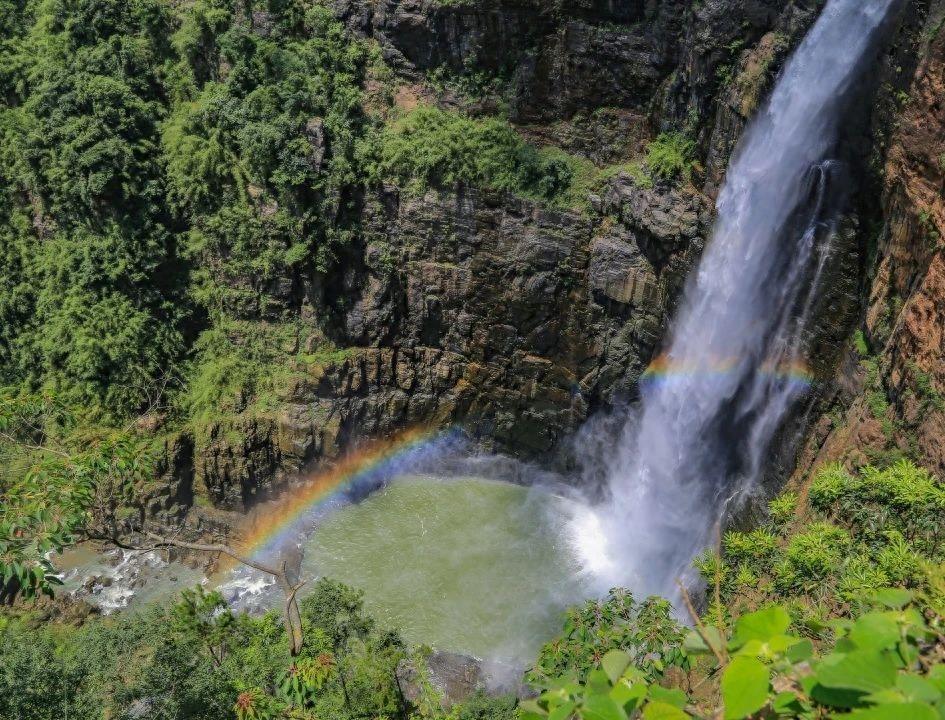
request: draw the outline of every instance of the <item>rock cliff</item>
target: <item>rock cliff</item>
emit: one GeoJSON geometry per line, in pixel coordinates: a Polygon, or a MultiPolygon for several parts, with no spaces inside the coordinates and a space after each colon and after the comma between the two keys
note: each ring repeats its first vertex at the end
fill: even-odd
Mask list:
{"type": "Polygon", "coordinates": [[[945,361],[945,260],[942,239],[945,234],[945,38],[945,3],[935,2],[912,38],[918,63],[909,75],[908,87],[897,98],[902,108],[887,140],[876,148],[882,162],[881,215],[865,260],[861,331],[849,344],[834,384],[833,408],[814,427],[798,467],[796,482],[813,466],[836,460],[851,465],[890,463],[903,456],[916,459],[940,476],[945,472],[945,454],[941,440],[945,431],[945,361]]]}
{"type": "MultiPolygon", "coordinates": [[[[459,185],[417,191],[391,186],[367,190],[359,202],[358,232],[339,275],[314,282],[288,276],[263,290],[279,313],[306,312],[298,288],[316,285],[334,315],[327,333],[344,354],[307,367],[271,409],[236,413],[169,447],[166,463],[175,491],[154,501],[161,512],[181,515],[192,487],[224,509],[244,509],[260,496],[278,490],[306,465],[335,457],[356,441],[416,425],[460,426],[486,448],[547,460],[593,412],[636,397],[638,379],[657,351],[686,275],[698,258],[713,223],[713,200],[738,137],[787,55],[816,16],[822,2],[761,0],[662,1],[541,3],[525,0],[334,0],[333,10],[351,32],[372,39],[395,74],[395,95],[402,104],[424,101],[482,116],[504,110],[523,135],[539,144],[554,144],[603,166],[633,159],[661,131],[683,131],[695,142],[695,165],[689,181],[642,183],[629,172],[617,172],[590,195],[585,209],[559,210],[516,196],[459,185]]],[[[793,470],[796,446],[812,420],[815,429],[804,449],[802,466],[838,453],[847,436],[873,432],[880,420],[866,418],[858,372],[844,372],[833,382],[837,367],[852,368],[849,338],[863,310],[863,288],[868,285],[867,344],[879,352],[889,417],[916,418],[919,449],[943,461],[934,440],[945,416],[934,412],[942,383],[940,329],[940,254],[931,233],[943,232],[941,127],[928,124],[941,116],[942,37],[911,41],[934,30],[935,12],[910,6],[876,72],[879,101],[859,122],[849,152],[887,163],[882,209],[870,198],[876,183],[861,182],[834,252],[811,343],[820,386],[787,430],[772,472],[779,479],[793,470]],[[916,80],[891,142],[883,141],[900,111],[896,103],[918,62],[916,80]],[[867,255],[872,228],[887,220],[874,260],[867,255]],[[844,403],[853,403],[842,428],[828,425],[844,403]],[[897,296],[906,299],[892,316],[887,310],[897,296]]],[[[253,278],[234,278],[232,282],[253,288],[253,278]]]]}

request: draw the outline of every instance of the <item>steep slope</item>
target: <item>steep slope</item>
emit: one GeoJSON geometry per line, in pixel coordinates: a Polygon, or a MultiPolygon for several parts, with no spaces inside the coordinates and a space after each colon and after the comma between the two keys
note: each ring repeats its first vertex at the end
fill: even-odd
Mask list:
{"type": "Polygon", "coordinates": [[[917,38],[919,62],[908,88],[900,97],[903,106],[885,153],[881,204],[882,225],[877,227],[864,285],[863,328],[850,344],[835,384],[834,409],[818,421],[798,469],[798,479],[813,466],[837,459],[854,467],[868,462],[881,465],[900,456],[912,457],[939,475],[945,472],[945,455],[941,441],[945,428],[945,403],[941,394],[945,386],[945,335],[945,257],[942,242],[945,226],[945,114],[942,103],[945,80],[945,4],[934,3],[917,38]]]}

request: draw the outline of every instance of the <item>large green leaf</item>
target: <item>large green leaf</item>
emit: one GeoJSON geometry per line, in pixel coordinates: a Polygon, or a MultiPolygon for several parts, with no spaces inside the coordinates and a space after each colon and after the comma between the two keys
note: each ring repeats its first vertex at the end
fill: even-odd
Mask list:
{"type": "MultiPolygon", "coordinates": [[[[693,630],[684,639],[683,646],[686,651],[691,654],[707,654],[713,652],[713,648],[709,647],[699,632],[693,630]]],[[[723,648],[724,644],[722,637],[718,629],[710,625],[704,628],[705,634],[709,641],[716,650],[723,648]]]]}
{"type": "Polygon", "coordinates": [[[877,604],[894,609],[901,609],[910,603],[914,594],[907,590],[900,588],[887,588],[878,590],[871,594],[869,599],[877,604]]]}
{"type": "Polygon", "coordinates": [[[822,663],[817,669],[816,676],[818,683],[826,687],[848,689],[870,693],[893,687],[896,681],[897,669],[889,655],[874,650],[857,650],[822,663]]]}
{"type": "Polygon", "coordinates": [[[658,702],[662,702],[670,704],[680,708],[684,708],[687,701],[687,696],[682,690],[676,689],[668,689],[654,684],[649,689],[649,696],[652,701],[658,702]]]}
{"type": "Polygon", "coordinates": [[[819,703],[835,707],[853,708],[863,705],[865,696],[894,688],[897,675],[897,668],[890,655],[876,651],[858,650],[847,654],[837,654],[827,657],[816,669],[815,675],[807,679],[811,696],[819,703]]]}
{"type": "Polygon", "coordinates": [[[622,675],[631,662],[630,656],[625,652],[618,650],[611,650],[601,659],[601,667],[604,671],[612,683],[616,683],[622,675]]]}
{"type": "Polygon", "coordinates": [[[607,695],[591,695],[587,697],[581,710],[581,717],[585,720],[627,720],[627,715],[616,701],[607,695]]]}
{"type": "Polygon", "coordinates": [[[691,716],[682,710],[670,704],[658,701],[648,703],[642,714],[643,720],[690,720],[691,716]]]}
{"type": "Polygon", "coordinates": [[[638,682],[631,684],[621,679],[610,692],[610,696],[628,713],[638,708],[642,703],[647,693],[647,685],[643,682],[638,682]]]}
{"type": "Polygon", "coordinates": [[[725,706],[725,720],[738,720],[760,710],[768,701],[770,681],[769,668],[755,658],[746,656],[738,656],[725,669],[721,683],[722,695],[725,706]]]}
{"type": "Polygon", "coordinates": [[[572,714],[576,706],[576,703],[569,701],[557,707],[549,713],[548,720],[569,720],[572,716],[572,714]]]}
{"type": "Polygon", "coordinates": [[[896,685],[908,701],[914,701],[932,703],[939,701],[942,697],[942,693],[937,686],[930,681],[915,675],[901,674],[897,678],[896,685]]]}
{"type": "Polygon", "coordinates": [[[772,606],[743,616],[737,621],[732,644],[737,647],[751,640],[758,640],[762,642],[767,642],[773,637],[784,634],[790,625],[790,617],[785,609],[779,606],[772,606]]]}
{"type": "Polygon", "coordinates": [[[880,650],[895,647],[901,636],[899,624],[893,614],[881,612],[870,612],[857,619],[850,631],[849,635],[850,639],[858,648],[866,650],[880,650]]]}
{"type": "Polygon", "coordinates": [[[881,705],[869,708],[858,709],[843,717],[852,720],[939,720],[938,715],[934,709],[927,705],[919,703],[902,703],[881,705]]]}

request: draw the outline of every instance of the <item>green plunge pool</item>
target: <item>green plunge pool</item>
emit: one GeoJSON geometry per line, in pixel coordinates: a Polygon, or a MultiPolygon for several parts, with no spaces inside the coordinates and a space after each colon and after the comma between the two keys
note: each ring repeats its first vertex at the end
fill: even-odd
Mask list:
{"type": "Polygon", "coordinates": [[[562,609],[581,598],[577,564],[566,541],[567,501],[549,493],[505,483],[472,478],[449,480],[427,477],[404,477],[366,499],[324,519],[306,544],[303,576],[323,575],[364,589],[367,607],[383,622],[400,629],[408,641],[483,657],[522,661],[532,657],[540,645],[560,629],[562,609]]]}
{"type": "MultiPolygon", "coordinates": [[[[582,599],[581,573],[568,541],[570,501],[543,490],[477,478],[446,479],[430,476],[403,476],[358,503],[344,505],[317,519],[303,543],[302,579],[327,577],[364,590],[366,607],[382,626],[399,629],[408,642],[520,666],[532,660],[540,646],[560,630],[563,608],[582,599]]],[[[224,577],[204,578],[202,572],[177,563],[165,563],[161,553],[139,555],[83,547],[55,561],[64,571],[66,588],[109,611],[156,602],[169,603],[176,593],[199,582],[216,587],[239,609],[281,608],[283,599],[269,577],[241,568],[224,577]]]]}

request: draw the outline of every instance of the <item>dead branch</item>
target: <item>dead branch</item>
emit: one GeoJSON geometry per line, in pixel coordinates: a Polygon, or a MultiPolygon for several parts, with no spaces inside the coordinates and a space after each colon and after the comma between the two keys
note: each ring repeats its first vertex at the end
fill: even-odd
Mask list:
{"type": "Polygon", "coordinates": [[[696,631],[722,666],[727,663],[723,648],[717,648],[709,638],[707,629],[696,611],[692,602],[688,591],[681,581],[677,579],[677,584],[680,589],[684,603],[695,625],[696,631]]]}
{"type": "Polygon", "coordinates": [[[301,650],[304,640],[303,629],[296,596],[297,592],[305,583],[292,584],[289,580],[287,566],[285,562],[278,566],[273,566],[242,555],[225,544],[196,543],[163,536],[150,532],[145,532],[141,534],[151,542],[148,546],[133,545],[117,537],[100,535],[101,536],[88,535],[89,539],[98,540],[112,544],[120,548],[135,551],[151,551],[163,548],[174,547],[204,553],[225,555],[244,565],[274,577],[285,595],[285,620],[291,655],[296,656],[301,650]]]}

